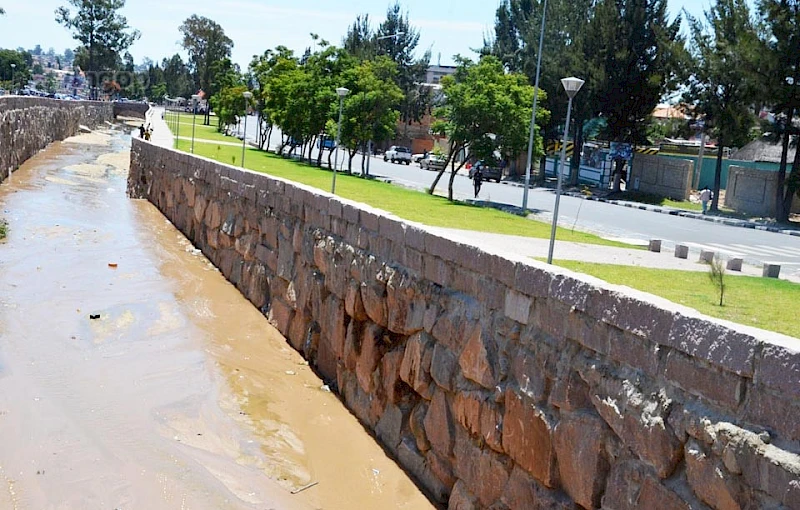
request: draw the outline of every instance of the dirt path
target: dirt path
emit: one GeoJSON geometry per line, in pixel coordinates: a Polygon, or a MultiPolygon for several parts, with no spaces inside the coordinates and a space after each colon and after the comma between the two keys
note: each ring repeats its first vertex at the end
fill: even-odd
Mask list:
{"type": "Polygon", "coordinates": [[[75,509],[337,509],[432,508],[428,501],[334,397],[263,317],[149,204],[125,198],[127,141],[119,132],[56,143],[30,161],[0,187],[0,212],[10,223],[9,238],[0,244],[0,438],[0,508],[12,510],[75,509]],[[318,484],[293,496],[290,492],[314,482],[318,484]]]}

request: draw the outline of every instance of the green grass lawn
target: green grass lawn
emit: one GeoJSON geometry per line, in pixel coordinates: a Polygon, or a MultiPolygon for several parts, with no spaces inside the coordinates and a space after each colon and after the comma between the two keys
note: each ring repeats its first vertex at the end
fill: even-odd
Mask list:
{"type": "Polygon", "coordinates": [[[727,275],[726,279],[725,306],[718,306],[718,295],[706,272],[667,270],[560,260],[555,262],[559,266],[596,277],[614,284],[624,285],[665,298],[669,300],[695,309],[706,315],[785,334],[800,338],[800,324],[791,313],[787,313],[800,299],[800,285],[788,281],[755,277],[727,275]]]}
{"type": "MultiPolygon", "coordinates": [[[[385,210],[405,219],[432,226],[541,238],[550,238],[550,224],[527,219],[497,210],[456,202],[451,202],[444,198],[386,183],[338,173],[336,189],[337,195],[385,210]]],[[[332,173],[297,161],[282,158],[276,155],[248,147],[245,160],[246,168],[304,184],[327,191],[331,189],[332,173]]],[[[229,164],[238,165],[241,161],[241,148],[207,143],[199,144],[195,143],[195,154],[229,164]]],[[[632,246],[581,232],[559,229],[556,237],[562,241],[632,248],[632,246]]],[[[189,151],[190,141],[181,140],[178,149],[189,151]]]]}
{"type": "MultiPolygon", "coordinates": [[[[236,142],[239,140],[234,137],[229,137],[217,131],[217,121],[216,117],[211,117],[211,126],[206,126],[202,124],[204,116],[198,115],[194,126],[196,139],[229,142],[236,142]]],[[[192,137],[192,118],[191,114],[180,114],[180,128],[179,133],[181,137],[192,137]]],[[[165,117],[165,121],[170,129],[173,129],[174,123],[176,115],[171,112],[165,117]]]]}

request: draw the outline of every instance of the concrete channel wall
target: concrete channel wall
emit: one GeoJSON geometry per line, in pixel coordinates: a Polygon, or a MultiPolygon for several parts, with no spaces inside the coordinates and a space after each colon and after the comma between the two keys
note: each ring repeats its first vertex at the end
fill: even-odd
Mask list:
{"type": "Polygon", "coordinates": [[[112,102],[68,101],[42,98],[22,97],[0,97],[0,183],[7,178],[10,172],[17,168],[28,159],[54,141],[61,140],[76,134],[80,125],[94,127],[104,122],[113,120],[114,116],[112,102]]]}
{"type": "Polygon", "coordinates": [[[800,508],[800,352],[796,339],[714,320],[660,299],[526,259],[493,254],[443,238],[389,214],[311,188],[134,140],[128,194],[153,202],[287,338],[338,393],[349,408],[436,502],[453,509],[652,508],[800,508]]]}

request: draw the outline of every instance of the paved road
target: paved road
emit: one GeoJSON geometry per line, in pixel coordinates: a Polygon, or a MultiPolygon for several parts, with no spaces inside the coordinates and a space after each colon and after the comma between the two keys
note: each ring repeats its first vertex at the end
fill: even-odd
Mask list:
{"type": "MultiPolygon", "coordinates": [[[[693,253],[699,253],[700,249],[708,249],[719,252],[726,256],[740,256],[748,263],[758,265],[769,262],[782,264],[782,272],[800,274],[800,238],[770,232],[753,230],[717,224],[696,219],[679,217],[565,196],[561,200],[559,225],[566,228],[573,228],[615,238],[643,241],[653,238],[663,239],[665,248],[670,249],[680,243],[689,245],[693,253]]],[[[415,187],[429,187],[436,173],[420,169],[415,163],[409,166],[384,162],[379,158],[373,158],[370,167],[370,174],[385,177],[402,184],[415,187]]],[[[484,183],[479,198],[484,200],[521,207],[523,188],[505,183],[484,183]]],[[[546,221],[551,221],[555,195],[550,189],[534,188],[529,194],[528,208],[537,216],[546,221]]],[[[457,175],[454,185],[454,191],[457,198],[472,198],[472,181],[465,175],[457,175]]],[[[255,139],[257,126],[254,117],[248,123],[248,138],[255,139]]],[[[277,130],[272,134],[271,149],[277,148],[281,135],[277,130]]],[[[448,173],[439,182],[438,190],[446,193],[448,173]]],[[[360,169],[360,155],[354,161],[354,167],[360,169]]]]}

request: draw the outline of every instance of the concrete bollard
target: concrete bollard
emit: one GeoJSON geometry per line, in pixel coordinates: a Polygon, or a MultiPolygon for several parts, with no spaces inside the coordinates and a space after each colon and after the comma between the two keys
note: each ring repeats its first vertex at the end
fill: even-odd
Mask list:
{"type": "Polygon", "coordinates": [[[727,265],[727,270],[739,272],[741,272],[742,268],[743,260],[740,258],[732,258],[728,260],[727,265]]]}
{"type": "Polygon", "coordinates": [[[762,276],[766,278],[778,278],[780,273],[781,266],[777,264],[773,264],[765,263],[763,266],[762,276]]]}
{"type": "Polygon", "coordinates": [[[675,257],[678,258],[683,259],[687,259],[689,250],[688,246],[680,244],[679,244],[675,246],[675,257]]]}
{"type": "Polygon", "coordinates": [[[716,254],[715,252],[708,250],[701,250],[700,256],[699,258],[699,262],[710,264],[713,260],[716,254]]]}
{"type": "Polygon", "coordinates": [[[650,252],[660,253],[661,252],[661,248],[662,242],[660,239],[651,239],[649,242],[649,248],[648,248],[650,252]]]}

